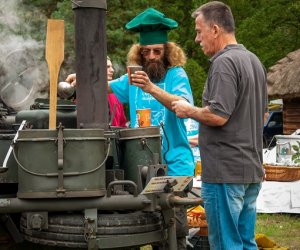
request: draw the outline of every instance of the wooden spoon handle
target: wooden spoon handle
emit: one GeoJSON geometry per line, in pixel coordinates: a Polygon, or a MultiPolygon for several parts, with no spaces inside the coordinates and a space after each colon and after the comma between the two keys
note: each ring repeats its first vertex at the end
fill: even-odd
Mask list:
{"type": "Polygon", "coordinates": [[[50,81],[50,87],[49,110],[49,129],[56,129],[56,120],[57,98],[57,88],[58,76],[60,69],[62,63],[64,59],[64,20],[60,20],[48,19],[47,26],[46,50],[46,60],[48,65],[50,81]]]}

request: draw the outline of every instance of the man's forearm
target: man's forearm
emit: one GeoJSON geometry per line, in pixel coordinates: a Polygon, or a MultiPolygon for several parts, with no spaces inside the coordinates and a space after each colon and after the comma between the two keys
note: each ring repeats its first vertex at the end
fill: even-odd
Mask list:
{"type": "Polygon", "coordinates": [[[211,112],[208,107],[201,108],[193,106],[193,107],[190,108],[188,112],[188,117],[189,117],[200,122],[200,123],[204,124],[208,126],[222,126],[226,123],[228,119],[222,117],[211,112]]]}

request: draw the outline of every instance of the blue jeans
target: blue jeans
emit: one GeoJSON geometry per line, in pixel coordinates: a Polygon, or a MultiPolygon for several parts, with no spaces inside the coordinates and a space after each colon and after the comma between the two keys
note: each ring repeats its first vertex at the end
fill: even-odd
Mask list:
{"type": "Polygon", "coordinates": [[[258,250],[255,240],[256,208],[256,200],[261,187],[261,183],[245,184],[224,184],[206,183],[202,182],[201,195],[204,201],[204,208],[205,208],[208,225],[210,249],[215,250],[258,250]]]}

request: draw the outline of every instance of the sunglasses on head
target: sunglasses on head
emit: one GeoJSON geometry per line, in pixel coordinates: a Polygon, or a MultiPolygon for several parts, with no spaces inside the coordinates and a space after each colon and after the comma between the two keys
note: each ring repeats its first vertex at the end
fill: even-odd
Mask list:
{"type": "Polygon", "coordinates": [[[156,55],[161,55],[163,50],[163,48],[156,48],[152,49],[146,48],[141,48],[140,53],[143,55],[148,55],[152,52],[150,51],[153,51],[153,54],[156,55]]]}

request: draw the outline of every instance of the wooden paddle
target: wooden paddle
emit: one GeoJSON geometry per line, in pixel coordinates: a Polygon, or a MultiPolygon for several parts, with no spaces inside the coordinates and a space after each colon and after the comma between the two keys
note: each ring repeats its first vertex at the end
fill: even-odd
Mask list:
{"type": "Polygon", "coordinates": [[[49,129],[56,129],[56,120],[57,98],[57,88],[58,76],[61,65],[64,59],[64,20],[60,20],[48,19],[47,26],[46,50],[46,60],[48,65],[50,80],[50,87],[49,110],[49,129]]]}

